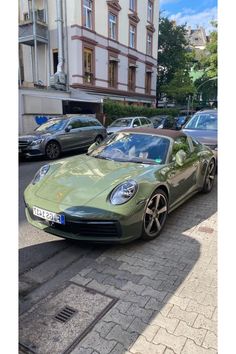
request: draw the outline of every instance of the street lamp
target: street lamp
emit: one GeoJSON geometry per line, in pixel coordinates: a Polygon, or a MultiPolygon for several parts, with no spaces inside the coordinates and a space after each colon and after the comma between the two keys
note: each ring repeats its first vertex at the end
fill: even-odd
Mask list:
{"type": "MultiPolygon", "coordinates": [[[[196,90],[195,94],[197,94],[199,89],[200,88],[210,81],[215,80],[219,77],[216,77],[218,76],[211,78],[205,81],[198,86],[196,90]]],[[[192,102],[192,112],[193,110],[193,103],[194,99],[194,95],[193,93],[192,102]]]]}

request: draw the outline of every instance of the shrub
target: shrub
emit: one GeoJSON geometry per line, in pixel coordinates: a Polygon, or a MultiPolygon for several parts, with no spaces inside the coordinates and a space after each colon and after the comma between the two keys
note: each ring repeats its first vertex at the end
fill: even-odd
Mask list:
{"type": "Polygon", "coordinates": [[[158,115],[169,115],[173,117],[178,116],[180,110],[175,108],[151,108],[143,106],[125,105],[121,103],[111,102],[113,101],[108,101],[104,102],[103,110],[106,116],[106,125],[112,124],[111,123],[111,122],[118,118],[132,116],[141,116],[150,117],[158,115]]]}

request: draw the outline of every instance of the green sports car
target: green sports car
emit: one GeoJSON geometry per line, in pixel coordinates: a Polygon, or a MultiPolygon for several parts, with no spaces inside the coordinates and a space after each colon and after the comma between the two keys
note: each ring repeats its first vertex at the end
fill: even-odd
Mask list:
{"type": "Polygon", "coordinates": [[[104,242],[127,242],[140,237],[147,240],[153,239],[159,235],[164,225],[168,214],[194,194],[201,191],[206,193],[212,191],[215,175],[215,157],[211,150],[194,139],[179,131],[146,128],[134,128],[113,134],[99,145],[95,143],[89,149],[87,154],[62,159],[44,166],[39,170],[30,184],[26,189],[24,194],[26,215],[28,220],[32,225],[49,233],[65,238],[87,241],[104,242]]]}

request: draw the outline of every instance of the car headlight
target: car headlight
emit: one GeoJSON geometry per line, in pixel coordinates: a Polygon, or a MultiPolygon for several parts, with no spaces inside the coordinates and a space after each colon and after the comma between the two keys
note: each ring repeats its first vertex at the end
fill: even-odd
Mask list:
{"type": "Polygon", "coordinates": [[[31,183],[33,184],[33,185],[37,183],[46,175],[50,168],[50,165],[45,165],[40,168],[40,169],[35,175],[31,183]]]}
{"type": "Polygon", "coordinates": [[[112,192],[110,196],[110,200],[111,204],[116,205],[118,205],[123,204],[127,202],[136,194],[138,187],[138,185],[136,181],[132,180],[128,180],[128,181],[122,183],[115,188],[112,192]]]}
{"type": "Polygon", "coordinates": [[[33,146],[38,145],[44,141],[44,139],[36,139],[38,140],[33,140],[30,145],[33,146]]]}

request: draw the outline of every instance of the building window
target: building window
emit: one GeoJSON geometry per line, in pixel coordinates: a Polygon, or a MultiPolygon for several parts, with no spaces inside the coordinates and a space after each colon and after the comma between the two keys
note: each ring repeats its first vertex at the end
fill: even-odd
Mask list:
{"type": "Polygon", "coordinates": [[[136,48],[136,26],[135,26],[132,24],[130,24],[129,29],[129,46],[132,48],[136,48]]]}
{"type": "Polygon", "coordinates": [[[148,4],[147,17],[147,21],[151,23],[153,23],[153,1],[149,0],[148,0],[148,4]]]}
{"type": "Polygon", "coordinates": [[[58,49],[53,49],[53,53],[52,51],[53,57],[53,73],[55,74],[57,72],[58,60],[58,49]]]}
{"type": "Polygon", "coordinates": [[[111,60],[110,58],[109,65],[109,87],[115,88],[117,87],[117,83],[118,79],[117,81],[118,71],[118,65],[117,61],[111,60]]]}
{"type": "Polygon", "coordinates": [[[110,12],[109,13],[109,38],[116,40],[117,40],[117,16],[110,12]]]}
{"type": "Polygon", "coordinates": [[[92,29],[93,25],[92,25],[93,7],[93,1],[91,0],[83,0],[83,26],[89,29],[92,29]]]}
{"type": "Polygon", "coordinates": [[[129,0],[129,9],[134,12],[136,12],[136,0],[129,0]]]}
{"type": "Polygon", "coordinates": [[[129,91],[135,91],[136,81],[136,66],[132,64],[129,64],[128,75],[128,87],[129,91]]]}
{"type": "Polygon", "coordinates": [[[152,34],[148,32],[147,35],[147,51],[146,49],[147,55],[152,56],[152,46],[153,38],[152,34]]]}
{"type": "Polygon", "coordinates": [[[145,80],[145,90],[146,94],[149,94],[150,96],[151,92],[151,85],[152,77],[152,73],[151,71],[147,71],[146,73],[145,80]]]}
{"type": "Polygon", "coordinates": [[[84,48],[84,83],[91,84],[93,83],[94,74],[93,69],[93,50],[88,48],[84,48]]]}

